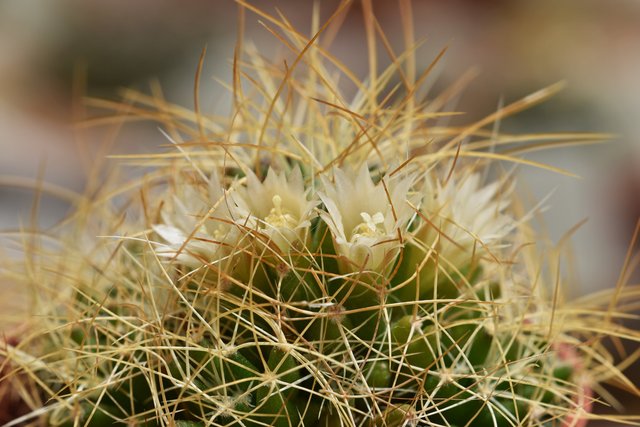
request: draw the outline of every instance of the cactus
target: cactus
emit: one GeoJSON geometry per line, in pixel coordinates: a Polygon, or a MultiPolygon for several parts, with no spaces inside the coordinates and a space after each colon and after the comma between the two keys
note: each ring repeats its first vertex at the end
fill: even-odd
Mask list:
{"type": "MultiPolygon", "coordinates": [[[[147,155],[154,173],[115,190],[107,186],[90,198],[77,196],[78,209],[56,231],[60,245],[31,245],[22,272],[13,277],[37,290],[29,332],[19,344],[3,346],[1,358],[12,362],[0,384],[26,378],[41,400],[24,398],[33,410],[7,426],[23,423],[57,426],[383,426],[552,426],[590,417],[583,402],[591,402],[590,389],[602,380],[629,381],[611,364],[611,356],[590,326],[603,320],[612,332],[618,309],[586,303],[581,311],[562,301],[545,276],[537,249],[526,245],[539,240],[529,226],[507,176],[486,183],[482,176],[495,159],[544,167],[515,157],[483,151],[491,143],[567,139],[559,134],[488,138],[483,122],[460,128],[437,125],[445,98],[420,98],[413,47],[382,71],[361,82],[314,41],[305,39],[287,23],[247,5],[288,38],[286,45],[298,56],[284,68],[275,67],[249,46],[235,65],[234,110],[228,119],[192,114],[136,93],[137,113],[158,119],[178,145],[176,155],[147,155]],[[333,68],[341,69],[360,91],[350,102],[342,92],[333,68]],[[395,77],[403,82],[391,90],[395,77]]],[[[552,86],[499,111],[495,117],[541,100],[555,92],[552,86]]],[[[636,297],[633,288],[617,290],[620,303],[636,297]]],[[[639,333],[627,330],[622,335],[638,341],[639,333]]],[[[583,139],[600,139],[600,135],[579,135],[583,139]]]]}

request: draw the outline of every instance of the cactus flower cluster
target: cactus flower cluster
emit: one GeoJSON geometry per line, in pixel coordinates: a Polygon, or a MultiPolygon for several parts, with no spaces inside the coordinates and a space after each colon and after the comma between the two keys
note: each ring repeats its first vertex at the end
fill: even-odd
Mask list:
{"type": "MultiPolygon", "coordinates": [[[[248,47],[234,65],[233,105],[228,118],[192,113],[135,93],[136,112],[170,130],[177,152],[127,157],[142,162],[148,175],[78,197],[76,210],[54,230],[27,238],[23,263],[16,263],[11,278],[34,290],[32,317],[22,321],[25,333],[0,348],[0,404],[13,401],[20,410],[4,426],[177,426],[377,427],[426,426],[461,427],[580,426],[588,419],[598,385],[609,380],[634,387],[618,368],[603,339],[609,331],[617,337],[638,340],[639,334],[616,325],[624,309],[588,299],[571,304],[562,298],[563,279],[545,261],[541,237],[529,224],[535,210],[524,209],[507,163],[544,167],[501,152],[505,144],[567,141],[567,134],[497,135],[486,130],[487,123],[450,126],[440,120],[453,112],[439,111],[456,89],[437,96],[419,89],[428,75],[416,77],[414,47],[393,59],[388,68],[361,82],[319,44],[320,37],[307,40],[287,22],[244,4],[285,37],[297,60],[281,68],[248,47]],[[357,95],[348,99],[336,70],[357,87],[357,95]]],[[[638,292],[619,288],[615,294],[620,307],[634,307],[638,292]]],[[[515,104],[519,108],[552,94],[548,88],[515,104]]],[[[501,117],[516,107],[507,106],[494,117],[501,117]]],[[[579,135],[583,139],[599,139],[599,135],[579,135]]]]}

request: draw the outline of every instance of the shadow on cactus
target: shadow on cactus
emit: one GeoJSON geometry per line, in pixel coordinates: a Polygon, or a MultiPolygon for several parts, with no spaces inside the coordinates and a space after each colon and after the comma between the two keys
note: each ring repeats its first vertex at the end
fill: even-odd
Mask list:
{"type": "MultiPolygon", "coordinates": [[[[136,115],[158,121],[175,149],[162,155],[126,156],[126,161],[154,167],[151,173],[117,187],[107,185],[76,198],[78,209],[54,232],[37,236],[15,278],[34,290],[34,319],[25,319],[26,334],[2,346],[1,402],[20,402],[5,425],[94,426],[418,426],[579,426],[592,416],[590,409],[602,382],[613,381],[637,393],[637,388],[620,373],[602,341],[607,335],[638,341],[639,333],[615,325],[639,296],[637,288],[617,288],[614,302],[601,308],[593,298],[564,303],[555,273],[546,276],[537,236],[529,225],[533,213],[523,209],[513,185],[513,174],[491,165],[524,165],[560,171],[506,154],[503,147],[519,143],[523,149],[578,140],[597,141],[606,136],[591,134],[504,135],[485,130],[493,122],[550,97],[559,87],[551,86],[503,108],[484,120],[461,127],[448,126],[441,119],[457,113],[441,110],[463,88],[458,84],[438,96],[425,90],[432,68],[418,75],[412,41],[404,54],[389,53],[391,65],[361,81],[328,52],[322,34],[335,30],[346,4],[309,40],[285,21],[245,4],[289,50],[285,67],[270,62],[253,47],[239,45],[233,67],[232,110],[226,118],[192,113],[156,98],[130,92],[127,99],[136,115]],[[347,98],[343,80],[358,90],[347,98]]],[[[368,26],[370,41],[383,37],[368,26]]],[[[117,113],[99,121],[119,121],[117,113]]],[[[630,418],[610,417],[624,423],[630,418]]]]}

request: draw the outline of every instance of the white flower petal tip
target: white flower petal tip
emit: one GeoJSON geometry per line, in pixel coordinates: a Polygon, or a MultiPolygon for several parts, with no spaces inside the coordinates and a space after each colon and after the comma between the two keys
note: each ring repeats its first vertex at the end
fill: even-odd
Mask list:
{"type": "Polygon", "coordinates": [[[186,239],[186,235],[180,230],[178,228],[162,224],[152,226],[153,231],[157,233],[160,237],[172,245],[182,245],[186,239]]]}
{"type": "Polygon", "coordinates": [[[343,273],[368,270],[379,273],[386,271],[400,251],[407,225],[414,212],[410,205],[416,205],[418,196],[409,193],[416,177],[399,174],[395,177],[384,177],[376,183],[365,164],[355,173],[346,172],[338,168],[334,169],[334,183],[322,178],[324,190],[318,193],[327,211],[319,214],[331,231],[337,253],[342,258],[341,269],[343,273]]]}

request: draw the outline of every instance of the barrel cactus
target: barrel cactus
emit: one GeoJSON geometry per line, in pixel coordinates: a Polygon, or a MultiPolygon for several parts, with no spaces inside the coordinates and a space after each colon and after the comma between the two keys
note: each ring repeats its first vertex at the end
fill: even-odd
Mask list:
{"type": "Polygon", "coordinates": [[[322,37],[307,40],[286,21],[254,9],[273,30],[281,33],[294,58],[284,66],[269,62],[249,46],[234,63],[233,108],[227,117],[205,116],[198,107],[193,113],[154,98],[132,93],[133,114],[158,120],[174,148],[166,153],[127,158],[153,168],[138,179],[104,187],[74,199],[77,209],[53,231],[23,237],[26,258],[6,276],[33,289],[33,317],[23,321],[24,333],[1,347],[0,400],[8,383],[22,405],[30,408],[5,425],[83,426],[420,426],[581,426],[589,417],[598,384],[610,380],[635,388],[617,368],[602,339],[609,335],[638,340],[638,333],[614,325],[634,290],[618,288],[615,302],[602,307],[589,298],[570,304],[562,299],[562,282],[554,266],[545,265],[539,235],[529,226],[533,215],[521,206],[512,175],[496,167],[497,161],[545,167],[507,154],[502,147],[520,144],[527,149],[541,142],[602,138],[597,135],[501,135],[485,130],[493,121],[541,100],[555,91],[550,87],[502,109],[488,119],[460,127],[444,125],[439,119],[453,113],[441,110],[457,88],[436,96],[421,89],[429,74],[417,76],[413,47],[363,82],[317,44],[322,37]],[[345,78],[358,89],[352,98],[340,89],[345,78]]]}

